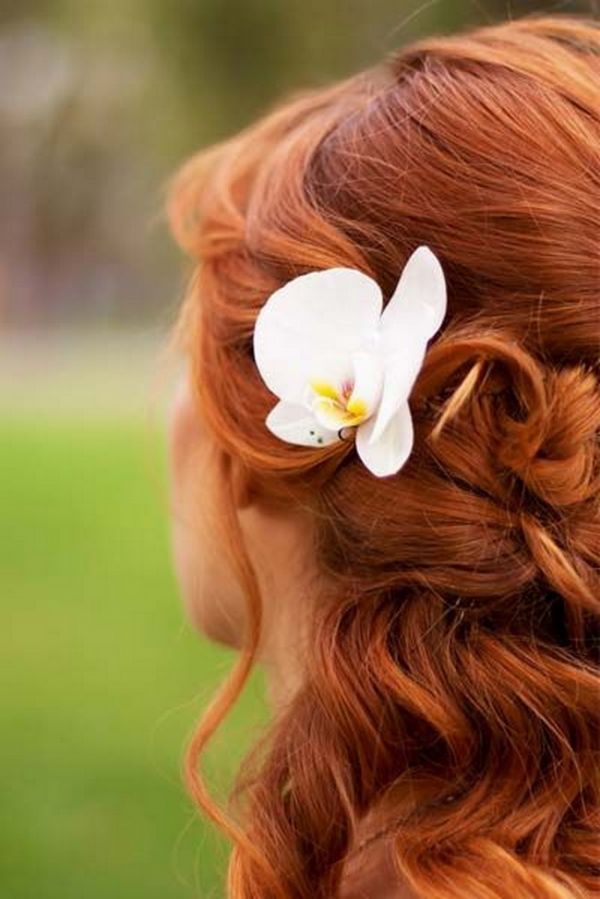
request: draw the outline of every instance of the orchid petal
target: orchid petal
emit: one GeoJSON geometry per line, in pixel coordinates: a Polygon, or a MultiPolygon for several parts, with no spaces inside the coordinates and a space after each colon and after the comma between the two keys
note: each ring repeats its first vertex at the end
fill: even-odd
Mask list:
{"type": "Polygon", "coordinates": [[[369,470],[378,477],[383,477],[394,474],[403,466],[410,454],[414,443],[414,432],[410,408],[407,401],[398,408],[377,440],[371,441],[374,425],[374,418],[368,419],[358,427],[356,437],[356,446],[357,452],[362,461],[369,470]]]}
{"type": "Polygon", "coordinates": [[[254,329],[254,355],[257,367],[268,388],[278,397],[291,403],[302,403],[305,396],[305,385],[310,378],[324,378],[337,384],[352,373],[351,358],[366,337],[377,330],[382,306],[381,290],[374,280],[358,270],[346,268],[333,268],[297,276],[272,293],[259,312],[254,329]]]}
{"type": "Polygon", "coordinates": [[[428,341],[439,328],[445,316],[447,305],[445,277],[438,259],[427,246],[421,246],[412,254],[404,268],[393,296],[382,313],[380,325],[385,374],[382,395],[371,439],[376,442],[381,436],[395,412],[409,397],[424,359],[428,341]]]}
{"type": "Polygon", "coordinates": [[[433,252],[426,246],[420,246],[410,257],[402,272],[397,286],[381,316],[381,331],[384,352],[394,352],[409,340],[420,339],[428,340],[437,332],[446,314],[447,302],[446,284],[443,271],[439,261],[433,252]]]}
{"type": "Polygon", "coordinates": [[[416,339],[412,343],[406,342],[403,350],[387,356],[384,360],[384,379],[381,399],[375,417],[372,437],[373,443],[378,440],[394,414],[401,405],[407,401],[422,364],[427,345],[426,341],[422,339],[416,339]]]}
{"type": "Polygon", "coordinates": [[[340,439],[336,429],[332,430],[324,427],[317,421],[314,415],[303,406],[280,401],[271,410],[267,416],[265,423],[269,430],[278,437],[293,444],[314,447],[320,447],[336,442],[340,439]]]}

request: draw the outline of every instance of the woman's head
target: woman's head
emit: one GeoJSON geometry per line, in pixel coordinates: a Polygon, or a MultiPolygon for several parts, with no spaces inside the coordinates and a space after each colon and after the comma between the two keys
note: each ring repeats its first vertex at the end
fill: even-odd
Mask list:
{"type": "MultiPolygon", "coordinates": [[[[358,821],[378,806],[386,807],[396,835],[396,864],[417,895],[431,897],[583,896],[600,889],[600,787],[595,761],[600,735],[598,648],[600,613],[600,33],[592,23],[559,17],[525,19],[461,35],[423,40],[347,81],[291,99],[236,137],[188,162],[174,180],[169,209],[175,237],[197,262],[177,325],[177,338],[190,359],[187,389],[174,420],[174,446],[202,445],[200,454],[184,453],[188,475],[180,491],[189,505],[197,485],[215,570],[230,572],[200,592],[205,629],[246,648],[223,693],[200,728],[188,754],[190,789],[237,840],[230,872],[231,896],[304,898],[333,896],[358,821]],[[274,399],[260,378],[251,352],[254,322],[269,293],[297,274],[335,266],[355,267],[377,280],[387,300],[409,255],[425,243],[442,261],[448,289],[448,314],[428,350],[410,398],[416,440],[410,457],[397,476],[377,479],[360,463],[351,442],[312,450],[281,442],[263,424],[274,399]],[[254,658],[287,626],[287,647],[299,638],[294,684],[249,775],[236,827],[211,806],[195,767],[197,755],[240,688],[254,658]],[[280,544],[270,553],[264,545],[280,533],[280,544]]],[[[181,570],[193,571],[195,551],[192,543],[181,554],[181,570]]]]}

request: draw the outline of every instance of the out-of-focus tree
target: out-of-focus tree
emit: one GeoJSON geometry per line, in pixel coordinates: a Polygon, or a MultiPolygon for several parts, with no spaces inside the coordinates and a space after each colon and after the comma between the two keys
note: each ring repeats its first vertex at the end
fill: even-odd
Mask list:
{"type": "Polygon", "coordinates": [[[472,4],[465,0],[422,4],[400,3],[396,0],[348,0],[343,4],[309,0],[283,3],[279,0],[202,0],[182,0],[176,10],[158,0],[147,3],[159,35],[166,64],[185,97],[190,113],[199,106],[205,113],[202,120],[190,123],[193,133],[202,136],[224,132],[241,126],[275,99],[298,87],[320,84],[375,62],[398,41],[403,41],[432,27],[452,28],[463,22],[472,4]]]}
{"type": "Polygon", "coordinates": [[[597,0],[534,4],[526,0],[347,0],[344,4],[318,0],[86,0],[20,0],[19,5],[0,0],[0,279],[0,313],[4,326],[104,322],[167,318],[175,306],[180,285],[175,253],[164,230],[154,227],[159,217],[162,180],[187,154],[242,127],[287,93],[329,81],[376,62],[400,45],[426,32],[452,30],[543,9],[593,13],[597,0]]]}

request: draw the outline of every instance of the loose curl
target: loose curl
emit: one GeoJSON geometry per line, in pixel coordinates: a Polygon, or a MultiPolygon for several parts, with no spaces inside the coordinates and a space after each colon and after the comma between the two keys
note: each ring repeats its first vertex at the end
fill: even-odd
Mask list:
{"type": "Polygon", "coordinates": [[[171,182],[167,208],[175,238],[196,262],[173,336],[189,357],[198,407],[220,446],[223,536],[247,596],[249,628],[238,663],[196,731],[186,755],[187,782],[196,801],[234,840],[228,885],[231,899],[322,899],[336,895],[359,820],[378,807],[385,808],[398,872],[417,896],[432,899],[540,897],[558,899],[600,895],[599,669],[600,573],[600,37],[597,25],[582,18],[534,16],[458,35],[426,39],[331,87],[299,93],[233,138],[188,160],[171,182]],[[256,314],[270,292],[299,273],[331,266],[353,266],[378,280],[386,301],[409,254],[424,242],[440,256],[450,290],[447,319],[430,345],[410,399],[416,438],[410,460],[394,478],[375,479],[357,459],[351,441],[317,449],[290,446],[269,433],[263,422],[274,401],[257,373],[251,352],[256,314]],[[241,494],[310,510],[315,522],[315,559],[337,588],[316,603],[304,683],[275,721],[240,777],[234,809],[226,813],[212,802],[198,768],[200,753],[242,689],[257,653],[261,627],[261,600],[256,573],[245,550],[234,510],[241,494]]]}

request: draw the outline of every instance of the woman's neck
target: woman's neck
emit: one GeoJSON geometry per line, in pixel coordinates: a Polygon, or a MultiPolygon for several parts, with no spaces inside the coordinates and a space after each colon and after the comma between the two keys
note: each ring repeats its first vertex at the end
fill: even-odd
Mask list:
{"type": "Polygon", "coordinates": [[[379,839],[375,839],[363,849],[350,854],[344,867],[340,899],[390,899],[419,899],[401,878],[395,867],[393,857],[393,842],[391,837],[386,834],[379,839]]]}

